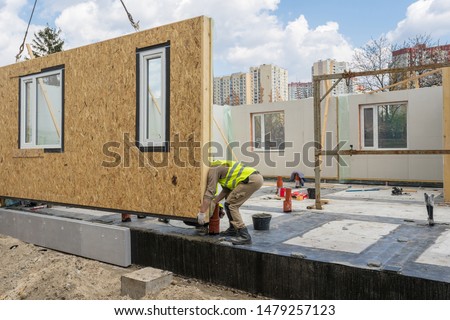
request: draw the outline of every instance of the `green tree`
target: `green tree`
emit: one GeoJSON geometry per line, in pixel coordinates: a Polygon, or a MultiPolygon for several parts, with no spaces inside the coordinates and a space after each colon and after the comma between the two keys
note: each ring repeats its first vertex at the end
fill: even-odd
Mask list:
{"type": "Polygon", "coordinates": [[[32,44],[33,53],[36,57],[40,57],[48,55],[54,53],[63,51],[64,40],[61,37],[61,29],[52,28],[47,25],[44,29],[41,30],[34,34],[34,38],[32,44]]]}

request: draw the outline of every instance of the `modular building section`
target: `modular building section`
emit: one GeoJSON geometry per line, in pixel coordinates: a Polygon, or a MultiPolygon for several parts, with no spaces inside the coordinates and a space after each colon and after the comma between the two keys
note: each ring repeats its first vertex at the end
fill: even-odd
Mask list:
{"type": "Polygon", "coordinates": [[[127,212],[193,218],[201,201],[206,182],[207,168],[203,159],[203,147],[210,141],[210,116],[212,100],[211,43],[212,20],[206,17],[199,17],[101,42],[0,68],[0,197],[28,199],[127,212]]]}
{"type": "MultiPolygon", "coordinates": [[[[336,97],[331,97],[328,111],[325,110],[325,103],[322,103],[322,127],[324,139],[324,150],[332,150],[338,147],[343,150],[353,149],[358,150],[443,150],[443,87],[425,88],[367,94],[344,95],[336,97]],[[382,124],[386,111],[391,118],[382,124]],[[372,137],[363,128],[372,129],[372,137]]],[[[218,155],[231,153],[224,144],[223,135],[232,144],[233,154],[238,160],[250,163],[266,176],[290,176],[293,171],[300,171],[310,178],[314,178],[314,147],[313,98],[300,100],[233,107],[221,106],[214,106],[214,117],[219,124],[213,124],[213,139],[220,146],[218,155]]],[[[343,156],[340,164],[333,156],[323,156],[321,170],[323,179],[343,182],[362,181],[421,183],[439,184],[443,182],[443,155],[422,155],[369,155],[343,156]]]]}

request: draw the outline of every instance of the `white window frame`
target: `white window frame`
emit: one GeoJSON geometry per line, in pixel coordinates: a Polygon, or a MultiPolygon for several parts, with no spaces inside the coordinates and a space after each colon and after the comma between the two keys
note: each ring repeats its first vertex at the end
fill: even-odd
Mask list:
{"type": "MultiPolygon", "coordinates": [[[[360,141],[361,149],[366,150],[396,150],[401,149],[403,150],[408,149],[409,143],[408,134],[406,141],[406,147],[390,148],[379,148],[378,131],[379,131],[378,124],[378,107],[388,105],[405,105],[408,111],[408,102],[390,102],[388,103],[381,103],[370,105],[364,105],[360,107],[360,141]],[[364,133],[365,122],[364,113],[365,109],[372,109],[373,115],[373,146],[369,147],[365,146],[364,133]]],[[[407,127],[408,125],[408,116],[407,118],[407,127]]]]}
{"type": "Polygon", "coordinates": [[[19,148],[22,149],[62,149],[63,143],[63,111],[64,89],[64,81],[63,68],[59,69],[48,71],[26,76],[20,78],[20,126],[19,139],[20,143],[19,148]],[[59,75],[61,80],[61,111],[59,114],[59,123],[62,125],[59,129],[60,135],[59,144],[37,145],[37,103],[37,94],[38,78],[41,78],[54,75],[59,75]],[[26,84],[31,82],[30,99],[30,114],[32,130],[31,135],[31,141],[26,143],[26,118],[27,96],[26,84]]]}
{"type": "MultiPolygon", "coordinates": [[[[280,113],[284,114],[284,111],[273,111],[269,112],[255,113],[251,114],[252,128],[252,140],[253,150],[256,151],[278,151],[283,150],[285,149],[275,148],[266,148],[265,145],[266,144],[265,137],[265,129],[264,116],[269,114],[280,113]],[[257,117],[260,116],[261,118],[261,144],[260,142],[261,147],[257,148],[256,145],[256,129],[255,118],[257,117]]],[[[284,129],[284,133],[286,133],[285,126],[287,125],[284,123],[283,125],[284,129]]]]}
{"type": "Polygon", "coordinates": [[[137,141],[141,150],[146,151],[168,151],[168,113],[168,106],[167,95],[169,88],[167,88],[168,81],[168,66],[167,55],[168,45],[158,47],[146,50],[141,50],[137,52],[139,64],[139,89],[138,108],[139,120],[137,134],[137,141]],[[146,138],[146,131],[149,124],[147,119],[148,111],[148,71],[147,64],[150,59],[161,59],[161,99],[160,103],[161,119],[161,139],[156,139],[146,138]]]}

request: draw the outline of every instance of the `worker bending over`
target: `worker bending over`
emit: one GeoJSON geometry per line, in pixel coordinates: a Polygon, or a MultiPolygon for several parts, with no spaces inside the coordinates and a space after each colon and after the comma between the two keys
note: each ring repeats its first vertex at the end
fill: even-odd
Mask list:
{"type": "Polygon", "coordinates": [[[295,188],[303,187],[305,182],[305,177],[303,173],[298,171],[293,171],[291,174],[290,181],[295,181],[295,188]]]}
{"type": "Polygon", "coordinates": [[[224,236],[231,237],[231,242],[235,245],[251,244],[251,237],[242,219],[239,209],[244,202],[251,197],[253,193],[260,189],[264,181],[262,176],[256,169],[244,165],[239,162],[222,160],[217,160],[212,162],[208,172],[206,189],[198,216],[198,223],[202,225],[205,223],[206,215],[212,203],[213,206],[220,201],[225,198],[225,202],[224,207],[230,223],[229,228],[220,234],[224,236]],[[215,197],[217,182],[221,185],[222,191],[215,197]]]}

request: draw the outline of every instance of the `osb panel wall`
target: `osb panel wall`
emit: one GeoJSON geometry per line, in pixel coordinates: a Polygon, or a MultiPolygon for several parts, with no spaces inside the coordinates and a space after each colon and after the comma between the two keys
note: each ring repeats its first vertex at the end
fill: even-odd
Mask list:
{"type": "Polygon", "coordinates": [[[127,211],[192,218],[196,216],[205,185],[206,169],[202,162],[202,145],[210,140],[211,78],[211,19],[204,17],[199,17],[103,42],[0,68],[0,196],[44,201],[127,211]],[[187,164],[183,168],[175,158],[177,152],[172,147],[169,153],[141,153],[134,145],[136,126],[136,48],[142,48],[167,42],[170,41],[170,140],[190,141],[198,143],[192,154],[187,147],[179,150],[179,159],[187,164]],[[45,153],[40,150],[18,150],[19,77],[61,64],[65,64],[64,153],[45,153]],[[120,148],[109,148],[121,155],[122,161],[118,167],[109,168],[101,165],[105,161],[113,161],[102,152],[104,144],[111,141],[120,142],[120,148]],[[133,145],[129,150],[129,158],[124,150],[124,137],[127,133],[133,145]],[[167,156],[167,166],[154,167],[147,158],[151,156],[156,163],[161,162],[167,156]],[[145,167],[139,166],[139,153],[146,158],[145,167]],[[193,165],[193,157],[198,164],[193,165]]]}

